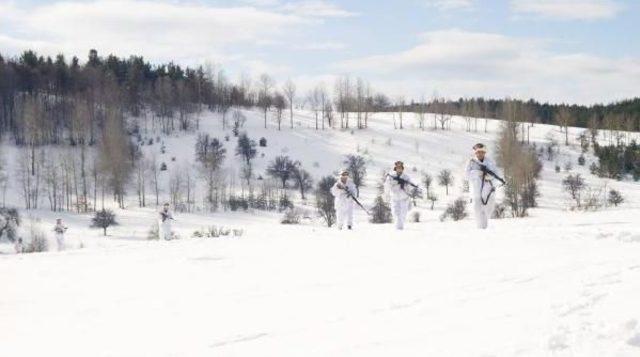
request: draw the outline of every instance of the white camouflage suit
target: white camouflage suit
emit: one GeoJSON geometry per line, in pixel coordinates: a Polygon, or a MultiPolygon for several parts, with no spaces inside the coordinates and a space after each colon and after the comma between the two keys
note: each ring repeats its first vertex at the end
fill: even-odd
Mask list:
{"type": "MultiPolygon", "coordinates": [[[[390,197],[392,213],[396,224],[396,228],[400,230],[404,229],[404,225],[411,201],[408,191],[410,188],[408,184],[404,184],[404,189],[397,180],[392,177],[398,177],[397,171],[391,171],[386,178],[384,185],[385,194],[390,197]]],[[[404,172],[399,178],[408,182],[411,182],[410,177],[404,172]]]]}
{"type": "Polygon", "coordinates": [[[171,222],[173,218],[172,214],[170,210],[164,211],[164,209],[159,212],[159,235],[160,239],[170,240],[172,239],[171,222]]]}
{"type": "Polygon", "coordinates": [[[342,183],[340,179],[333,185],[330,191],[334,198],[336,214],[336,222],[339,229],[341,229],[345,223],[350,228],[353,224],[354,200],[348,195],[346,189],[354,196],[356,195],[356,187],[351,179],[347,179],[346,183],[342,183]],[[342,184],[345,188],[343,189],[338,187],[338,184],[342,184]]]}
{"type": "Polygon", "coordinates": [[[68,228],[61,223],[57,223],[54,227],[55,236],[57,245],[58,251],[61,251],[65,249],[65,237],[64,235],[67,229],[68,228]]]}
{"type": "Polygon", "coordinates": [[[495,206],[495,199],[494,184],[491,175],[488,174],[484,175],[481,169],[481,164],[493,172],[497,174],[497,169],[494,161],[487,157],[481,162],[474,157],[468,161],[466,169],[466,176],[469,181],[475,218],[478,228],[485,229],[488,227],[488,221],[492,216],[495,206]],[[484,186],[483,184],[484,177],[484,186]]]}

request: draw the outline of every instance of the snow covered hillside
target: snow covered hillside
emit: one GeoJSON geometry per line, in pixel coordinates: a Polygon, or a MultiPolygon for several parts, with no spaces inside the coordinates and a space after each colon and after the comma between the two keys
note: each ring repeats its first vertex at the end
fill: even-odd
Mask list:
{"type": "MultiPolygon", "coordinates": [[[[355,231],[338,231],[313,218],[297,226],[279,225],[281,214],[260,212],[176,213],[175,229],[181,239],[167,242],[149,241],[146,236],[157,215],[156,207],[139,208],[132,194],[124,210],[113,207],[120,225],[110,228],[108,237],[90,227],[90,215],[20,210],[26,222],[39,220],[49,235],[56,217],[62,217],[68,226],[68,251],[12,255],[10,245],[0,243],[0,325],[0,356],[337,356],[640,356],[640,240],[640,185],[636,182],[605,180],[588,173],[594,157],[588,153],[584,167],[577,164],[580,148],[575,137],[584,129],[570,128],[571,146],[562,145],[564,135],[556,126],[538,125],[530,129],[531,141],[545,147],[551,139],[561,143],[554,161],[543,160],[539,207],[531,210],[528,218],[492,220],[487,231],[477,231],[471,217],[458,222],[439,222],[444,207],[456,198],[469,196],[463,192],[463,168],[476,142],[488,143],[491,156],[500,122],[489,120],[487,133],[481,118],[478,132],[466,132],[464,119],[455,117],[450,131],[432,130],[430,115],[422,132],[412,114],[404,114],[404,130],[394,129],[392,113],[374,113],[366,130],[314,129],[313,113],[296,111],[294,130],[285,122],[279,132],[272,121],[265,130],[261,112],[245,111],[247,121],[243,129],[253,139],[267,138],[267,148],[259,147],[255,163],[255,174],[265,176],[265,166],[279,154],[300,161],[316,181],[343,168],[344,155],[358,153],[368,160],[366,185],[361,192],[362,202],[371,206],[383,172],[391,169],[393,161],[402,160],[417,184],[425,171],[435,177],[443,168],[453,170],[455,187],[446,194],[444,187],[433,185],[439,198],[433,211],[427,201],[417,201],[422,220],[399,233],[390,225],[370,225],[364,212],[356,208],[355,231]],[[589,186],[615,188],[625,196],[624,204],[594,212],[571,212],[561,182],[568,172],[584,175],[589,186]],[[193,231],[213,225],[243,230],[240,237],[191,238],[193,231]]],[[[143,147],[145,156],[155,155],[168,166],[162,174],[162,201],[168,200],[170,178],[175,172],[196,171],[194,148],[197,133],[161,137],[166,153],[158,142],[143,147]]],[[[241,159],[234,156],[236,140],[230,130],[222,131],[219,113],[205,113],[200,122],[200,130],[223,140],[228,153],[224,168],[230,177],[237,177],[241,159]]],[[[17,187],[10,188],[6,203],[22,207],[17,187]]],[[[294,195],[295,204],[313,212],[313,198],[303,201],[294,195]]],[[[4,147],[5,160],[14,165],[13,147],[4,147]]],[[[204,188],[198,185],[195,198],[201,202],[204,188]]],[[[156,138],[157,133],[142,133],[143,138],[156,138]]]]}

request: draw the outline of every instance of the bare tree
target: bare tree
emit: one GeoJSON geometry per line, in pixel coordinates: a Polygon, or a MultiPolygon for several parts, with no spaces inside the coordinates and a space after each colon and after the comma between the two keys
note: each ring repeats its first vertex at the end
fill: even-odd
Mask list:
{"type": "Polygon", "coordinates": [[[2,154],[2,151],[0,151],[0,190],[2,193],[2,208],[6,208],[6,194],[7,190],[9,187],[9,178],[6,169],[4,157],[2,154]]]}
{"type": "Polygon", "coordinates": [[[466,131],[469,132],[471,131],[473,115],[473,110],[471,102],[468,100],[463,100],[462,108],[461,109],[462,113],[461,113],[466,125],[466,131]]]}
{"type": "Polygon", "coordinates": [[[139,207],[146,207],[146,180],[148,176],[147,172],[149,171],[148,162],[147,160],[142,159],[136,161],[135,165],[136,183],[136,191],[138,195],[138,201],[139,207]]]}
{"type": "Polygon", "coordinates": [[[594,114],[589,120],[588,126],[589,128],[589,132],[591,139],[592,146],[594,147],[597,145],[598,141],[598,137],[600,125],[598,116],[594,114]]]}
{"type": "Polygon", "coordinates": [[[181,207],[183,201],[182,197],[183,193],[183,181],[182,174],[181,170],[174,170],[171,175],[169,181],[169,185],[170,201],[173,207],[181,207]]]}
{"type": "Polygon", "coordinates": [[[246,121],[246,117],[240,110],[236,109],[233,113],[233,128],[232,130],[235,137],[238,137],[240,134],[240,129],[242,129],[246,121]]]}
{"type": "Polygon", "coordinates": [[[444,186],[446,190],[446,195],[448,195],[448,189],[453,183],[454,178],[450,170],[444,169],[439,173],[438,178],[439,185],[444,186]]]}
{"type": "Polygon", "coordinates": [[[151,158],[147,159],[148,175],[149,173],[150,184],[152,187],[155,198],[155,205],[158,206],[159,204],[160,186],[159,179],[160,172],[157,160],[156,154],[153,154],[151,158]]]}
{"type": "Polygon", "coordinates": [[[276,110],[276,118],[278,126],[278,130],[280,131],[281,129],[281,125],[283,117],[283,111],[286,106],[286,104],[285,97],[281,94],[277,92],[276,92],[273,97],[273,104],[276,110]]]}
{"type": "Polygon", "coordinates": [[[349,76],[345,75],[340,77],[336,80],[335,87],[335,102],[337,111],[340,113],[341,124],[341,128],[349,128],[349,112],[351,108],[352,96],[352,89],[351,80],[349,76]]]}
{"type": "Polygon", "coordinates": [[[331,110],[332,106],[328,97],[327,91],[322,83],[318,87],[319,102],[321,109],[322,113],[321,117],[322,119],[322,130],[326,129],[325,128],[325,118],[329,120],[328,123],[329,127],[333,127],[332,116],[327,114],[327,110],[331,110]]]}
{"type": "Polygon", "coordinates": [[[424,130],[425,128],[425,114],[426,110],[425,105],[425,97],[423,96],[422,95],[420,103],[417,104],[417,115],[418,125],[419,129],[424,130]]]}
{"type": "Polygon", "coordinates": [[[196,182],[193,176],[189,167],[183,170],[185,178],[185,185],[184,187],[186,191],[186,208],[187,212],[192,212],[192,207],[194,203],[193,194],[194,196],[195,186],[196,182]]]}
{"type": "Polygon", "coordinates": [[[565,133],[565,145],[569,145],[568,127],[574,124],[575,120],[573,114],[565,107],[561,107],[558,111],[554,116],[554,119],[557,125],[564,129],[565,133]]]}
{"type": "Polygon", "coordinates": [[[425,187],[425,189],[428,197],[429,193],[430,195],[430,190],[432,186],[432,182],[433,180],[431,175],[427,173],[425,173],[424,172],[422,181],[425,187]]]}
{"type": "Polygon", "coordinates": [[[399,124],[399,129],[403,129],[403,114],[405,107],[405,97],[401,95],[397,97],[396,101],[396,105],[398,110],[399,124]]]}
{"type": "Polygon", "coordinates": [[[292,171],[295,166],[294,162],[287,156],[277,156],[269,165],[267,168],[267,174],[276,179],[280,180],[282,185],[282,189],[286,189],[286,184],[292,175],[292,171]]]}
{"type": "Polygon", "coordinates": [[[70,118],[70,128],[69,132],[70,136],[70,142],[73,144],[79,144],[83,146],[89,143],[88,140],[89,130],[91,126],[91,109],[88,102],[84,100],[76,100],[74,103],[72,114],[70,118]]]}
{"type": "Polygon", "coordinates": [[[220,103],[218,107],[220,112],[222,115],[222,120],[223,130],[226,130],[227,120],[227,115],[233,104],[230,91],[228,88],[224,87],[219,91],[219,99],[220,103]]]}
{"type": "Polygon", "coordinates": [[[327,101],[326,103],[325,101],[324,111],[323,109],[324,114],[323,117],[326,117],[326,120],[330,128],[333,128],[335,124],[334,116],[333,111],[333,106],[331,101],[327,101]]]}
{"type": "Polygon", "coordinates": [[[311,109],[314,113],[315,121],[315,130],[319,130],[319,122],[318,117],[320,109],[321,110],[320,106],[321,106],[320,92],[319,87],[315,87],[314,89],[310,91],[307,95],[307,101],[309,102],[311,109]]]}
{"type": "Polygon", "coordinates": [[[220,175],[219,170],[226,156],[226,150],[221,142],[216,138],[210,138],[208,134],[199,134],[196,144],[196,159],[201,165],[201,173],[207,184],[207,200],[212,210],[214,211],[218,200],[213,195],[218,193],[217,189],[222,180],[220,175]]]}
{"type": "Polygon", "coordinates": [[[21,194],[24,200],[25,205],[25,209],[37,209],[39,200],[38,196],[41,180],[41,160],[36,159],[32,161],[30,158],[36,153],[31,154],[31,150],[21,150],[19,154],[16,172],[17,181],[19,185],[21,194]]]}
{"type": "Polygon", "coordinates": [[[366,81],[364,86],[364,104],[363,108],[364,112],[364,127],[366,128],[368,127],[368,123],[370,112],[373,108],[373,100],[371,87],[370,82],[366,81]]]}
{"type": "Polygon", "coordinates": [[[291,174],[295,184],[295,187],[299,189],[301,195],[301,199],[305,200],[305,193],[313,187],[313,181],[311,175],[307,171],[302,168],[302,164],[297,160],[294,164],[291,174]]]}
{"type": "Polygon", "coordinates": [[[290,126],[293,130],[294,123],[293,122],[293,105],[296,93],[296,86],[293,81],[291,79],[287,80],[283,86],[283,92],[287,100],[288,106],[289,104],[290,118],[290,126]]]}
{"type": "Polygon", "coordinates": [[[536,206],[536,201],[539,194],[536,182],[542,167],[536,152],[530,149],[519,140],[517,126],[515,122],[510,121],[504,123],[497,142],[497,161],[504,169],[504,177],[507,182],[504,201],[510,209],[513,217],[523,217],[527,215],[528,209],[536,206]]]}
{"type": "Polygon", "coordinates": [[[584,180],[579,173],[575,175],[576,176],[569,174],[562,182],[565,191],[569,193],[571,197],[576,203],[577,207],[580,208],[581,206],[581,193],[586,187],[584,180]]]}
{"type": "Polygon", "coordinates": [[[439,124],[441,129],[445,130],[449,127],[451,120],[451,116],[449,110],[448,104],[444,98],[440,98],[436,95],[432,102],[432,106],[435,113],[434,118],[434,129],[438,130],[437,129],[437,124],[439,124]]]}
{"type": "Polygon", "coordinates": [[[105,173],[108,178],[108,183],[120,208],[124,208],[125,204],[124,200],[126,193],[126,187],[133,167],[130,158],[131,145],[124,129],[124,119],[121,111],[117,108],[112,107],[107,110],[105,127],[103,131],[99,153],[100,170],[105,173]]]}
{"type": "Polygon", "coordinates": [[[358,77],[356,80],[355,97],[355,107],[357,118],[357,128],[361,129],[365,127],[365,121],[363,117],[363,112],[366,112],[367,86],[368,85],[362,78],[358,77]]]}
{"type": "Polygon", "coordinates": [[[58,162],[57,157],[53,155],[49,155],[49,157],[44,166],[44,177],[45,189],[50,206],[51,211],[56,211],[61,210],[61,178],[60,180],[61,171],[59,171],[59,166],[58,162]]]}
{"type": "Polygon", "coordinates": [[[263,74],[260,76],[259,83],[258,106],[261,108],[264,114],[264,124],[265,130],[267,127],[267,114],[272,104],[271,94],[271,90],[274,86],[274,82],[272,78],[267,74],[263,74]]]}

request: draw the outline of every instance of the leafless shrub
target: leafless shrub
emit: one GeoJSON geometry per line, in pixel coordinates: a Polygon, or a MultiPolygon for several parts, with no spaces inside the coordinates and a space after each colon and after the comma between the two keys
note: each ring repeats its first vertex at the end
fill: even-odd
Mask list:
{"type": "Polygon", "coordinates": [[[25,253],[45,252],[48,251],[48,241],[45,234],[36,222],[32,222],[29,229],[29,241],[25,249],[25,253]]]}
{"type": "Polygon", "coordinates": [[[285,212],[280,222],[282,224],[288,224],[295,225],[300,223],[302,213],[301,215],[301,211],[295,208],[290,208],[285,211],[285,212]]]}
{"type": "Polygon", "coordinates": [[[150,228],[147,235],[147,239],[150,240],[158,240],[159,238],[159,225],[156,221],[150,228]]]}
{"type": "Polygon", "coordinates": [[[441,215],[440,220],[443,221],[449,218],[455,221],[461,220],[467,217],[466,207],[467,201],[463,198],[457,198],[454,202],[449,204],[446,209],[444,213],[441,215]]]}

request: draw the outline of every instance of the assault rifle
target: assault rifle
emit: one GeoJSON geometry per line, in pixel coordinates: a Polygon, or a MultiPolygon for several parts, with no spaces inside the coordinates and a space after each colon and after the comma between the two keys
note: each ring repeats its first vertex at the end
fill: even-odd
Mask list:
{"type": "Polygon", "coordinates": [[[422,198],[422,194],[421,190],[419,186],[407,180],[402,178],[398,175],[394,176],[390,174],[386,173],[388,174],[386,175],[390,177],[398,183],[403,191],[404,191],[404,187],[408,184],[409,186],[413,187],[413,189],[411,193],[406,193],[413,199],[418,198],[422,198]]]}
{"type": "Polygon", "coordinates": [[[363,206],[353,194],[349,191],[345,185],[342,185],[342,188],[338,187],[339,188],[345,191],[348,197],[349,197],[360,207],[369,215],[371,215],[369,211],[363,206]]]}
{"type": "Polygon", "coordinates": [[[491,170],[485,165],[482,163],[474,159],[471,160],[480,166],[481,171],[485,174],[488,174],[493,177],[497,179],[499,181],[504,185],[506,184],[506,181],[491,170]]]}

